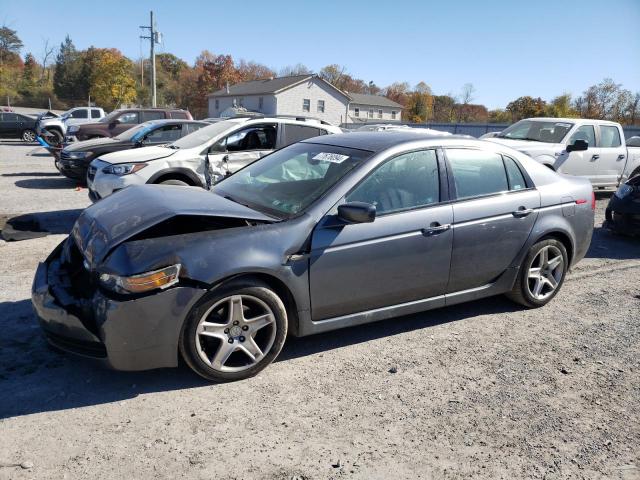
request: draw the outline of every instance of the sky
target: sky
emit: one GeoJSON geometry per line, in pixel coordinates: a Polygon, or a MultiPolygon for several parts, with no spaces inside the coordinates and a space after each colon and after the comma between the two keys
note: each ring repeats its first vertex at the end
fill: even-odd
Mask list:
{"type": "Polygon", "coordinates": [[[640,0],[564,0],[508,1],[498,0],[416,1],[394,0],[252,1],[141,0],[75,1],[0,0],[0,22],[17,31],[25,46],[22,53],[32,52],[39,59],[46,39],[58,46],[67,33],[79,50],[91,46],[117,48],[133,60],[148,55],[149,44],[140,40],[140,25],[149,25],[149,10],[154,10],[158,29],[165,36],[157,51],[173,53],[191,64],[204,48],[216,54],[230,54],[235,59],[253,60],[278,70],[284,66],[302,63],[316,72],[327,64],[341,64],[353,76],[383,87],[397,81],[426,82],[435,94],[460,94],[464,84],[472,83],[475,89],[474,101],[490,108],[504,108],[508,102],[522,95],[539,96],[547,100],[566,92],[578,95],[588,87],[608,77],[634,92],[640,91],[640,0]]]}

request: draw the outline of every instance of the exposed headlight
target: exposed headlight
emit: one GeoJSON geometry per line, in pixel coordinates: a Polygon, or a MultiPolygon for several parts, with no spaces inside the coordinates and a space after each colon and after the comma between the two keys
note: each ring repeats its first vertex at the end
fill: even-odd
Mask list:
{"type": "Polygon", "coordinates": [[[179,281],[179,275],[181,268],[181,264],[177,264],[162,269],[136,275],[126,277],[102,273],[99,278],[102,286],[110,290],[120,293],[142,293],[157,289],[165,289],[175,284],[179,281]]]}
{"type": "Polygon", "coordinates": [[[113,164],[106,167],[102,169],[102,173],[111,174],[119,176],[127,175],[138,171],[147,166],[147,163],[133,163],[129,164],[113,164]]]}
{"type": "Polygon", "coordinates": [[[79,131],[79,126],[77,125],[72,125],[68,127],[67,133],[74,133],[78,131],[79,131]]]}
{"type": "Polygon", "coordinates": [[[93,152],[85,151],[79,151],[77,152],[64,152],[69,159],[84,159],[92,155],[93,152]]]}
{"type": "Polygon", "coordinates": [[[633,192],[634,188],[631,186],[626,184],[622,184],[615,193],[614,195],[621,199],[622,199],[629,195],[629,194],[633,192]]]}

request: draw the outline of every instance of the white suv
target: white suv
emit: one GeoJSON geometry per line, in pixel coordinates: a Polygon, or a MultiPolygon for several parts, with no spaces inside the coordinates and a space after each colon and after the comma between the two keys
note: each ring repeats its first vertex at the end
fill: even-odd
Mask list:
{"type": "Polygon", "coordinates": [[[171,184],[208,188],[225,176],[251,163],[274,150],[311,137],[342,132],[339,128],[314,119],[279,117],[256,117],[231,118],[200,129],[167,146],[154,146],[116,152],[98,158],[91,162],[87,176],[90,199],[94,202],[130,185],[149,184],[171,184]]]}

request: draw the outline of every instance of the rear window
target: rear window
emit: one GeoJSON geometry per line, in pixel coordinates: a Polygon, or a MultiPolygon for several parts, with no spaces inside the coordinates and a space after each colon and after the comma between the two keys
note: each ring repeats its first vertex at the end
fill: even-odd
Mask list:
{"type": "Polygon", "coordinates": [[[183,111],[171,111],[170,114],[171,118],[178,119],[189,119],[187,112],[183,111]]]}
{"type": "Polygon", "coordinates": [[[326,134],[326,131],[320,128],[302,125],[287,124],[283,124],[283,137],[281,146],[285,146],[304,140],[325,134],[326,134]]]}
{"type": "Polygon", "coordinates": [[[504,164],[501,155],[495,153],[478,150],[466,149],[447,149],[446,154],[451,167],[458,199],[466,199],[508,191],[509,186],[504,164]]]}
{"type": "Polygon", "coordinates": [[[163,111],[143,111],[142,114],[142,122],[153,120],[164,119],[165,115],[163,111]]]}
{"type": "Polygon", "coordinates": [[[614,126],[610,126],[600,125],[600,147],[605,148],[613,148],[621,146],[621,140],[618,128],[614,126]]]}
{"type": "Polygon", "coordinates": [[[91,117],[94,118],[101,118],[101,111],[97,109],[92,109],[91,112],[91,117]]]}

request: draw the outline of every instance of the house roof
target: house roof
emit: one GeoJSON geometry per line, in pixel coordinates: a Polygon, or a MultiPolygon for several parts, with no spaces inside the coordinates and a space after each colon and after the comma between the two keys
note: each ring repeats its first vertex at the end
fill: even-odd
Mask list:
{"type": "Polygon", "coordinates": [[[352,103],[356,104],[376,106],[403,108],[401,105],[383,96],[377,95],[361,94],[351,93],[347,93],[350,98],[352,103]]]}
{"type": "Polygon", "coordinates": [[[229,91],[225,88],[219,90],[210,94],[209,97],[235,96],[246,95],[269,94],[274,94],[303,82],[315,76],[309,73],[304,75],[299,75],[280,77],[269,79],[249,81],[235,84],[229,86],[229,91]]]}
{"type": "Polygon", "coordinates": [[[230,85],[228,89],[224,88],[209,94],[209,97],[221,97],[250,95],[275,94],[309,80],[314,77],[325,83],[348,98],[353,103],[364,105],[392,107],[402,109],[401,105],[383,96],[349,93],[341,91],[328,82],[314,74],[306,74],[290,76],[280,77],[269,79],[249,81],[230,85]]]}

